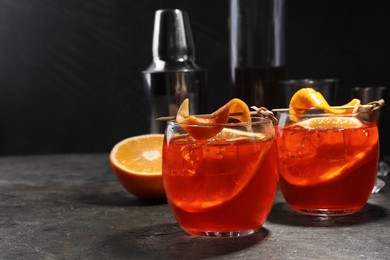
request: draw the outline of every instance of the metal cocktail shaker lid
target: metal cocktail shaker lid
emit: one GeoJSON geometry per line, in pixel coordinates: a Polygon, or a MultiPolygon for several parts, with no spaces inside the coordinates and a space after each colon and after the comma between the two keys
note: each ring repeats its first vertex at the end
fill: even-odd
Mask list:
{"type": "Polygon", "coordinates": [[[177,9],[165,9],[156,11],[155,15],[152,50],[153,56],[153,63],[145,70],[149,72],[158,71],[187,70],[200,69],[195,63],[195,51],[192,32],[187,12],[177,9]]]}
{"type": "Polygon", "coordinates": [[[190,98],[190,113],[201,113],[205,112],[207,94],[206,90],[207,80],[207,74],[206,70],[198,67],[195,63],[195,51],[193,37],[189,20],[188,14],[184,11],[177,9],[165,9],[156,11],[155,15],[152,50],[153,60],[149,67],[143,72],[144,84],[144,90],[147,100],[149,111],[150,132],[154,133],[159,132],[163,132],[165,128],[165,123],[154,120],[161,116],[176,115],[178,108],[185,98],[190,98]]]}

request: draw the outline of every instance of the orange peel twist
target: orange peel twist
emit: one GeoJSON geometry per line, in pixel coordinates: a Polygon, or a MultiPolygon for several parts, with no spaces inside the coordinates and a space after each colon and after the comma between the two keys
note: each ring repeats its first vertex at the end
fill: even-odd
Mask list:
{"type": "Polygon", "coordinates": [[[359,99],[353,99],[348,103],[344,105],[340,108],[332,108],[320,92],[318,92],[311,88],[302,88],[295,93],[291,99],[289,106],[290,116],[291,121],[298,121],[303,114],[304,114],[306,110],[314,108],[325,111],[326,113],[337,114],[344,114],[356,112],[359,107],[361,103],[359,99]],[[354,108],[350,108],[351,105],[354,108]],[[347,108],[341,108],[343,107],[349,107],[347,108]]]}
{"type": "Polygon", "coordinates": [[[251,122],[251,117],[249,109],[245,102],[236,98],[231,100],[217,110],[212,113],[210,117],[206,117],[198,116],[194,115],[190,116],[189,111],[189,100],[187,99],[184,100],[178,110],[176,117],[176,122],[180,124],[182,128],[186,131],[194,138],[199,140],[211,138],[217,134],[222,130],[224,126],[217,126],[214,124],[223,124],[228,122],[230,114],[237,113],[237,115],[230,116],[242,122],[251,122]]]}

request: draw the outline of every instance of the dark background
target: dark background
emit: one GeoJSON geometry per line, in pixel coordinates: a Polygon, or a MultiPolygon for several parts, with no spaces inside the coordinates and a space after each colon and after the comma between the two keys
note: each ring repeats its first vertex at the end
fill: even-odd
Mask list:
{"type": "MultiPolygon", "coordinates": [[[[130,136],[148,133],[141,73],[151,62],[151,45],[155,10],[165,8],[180,8],[186,10],[189,14],[195,42],[197,63],[209,69],[209,111],[215,109],[230,99],[229,67],[228,0],[141,0],[0,0],[0,154],[7,155],[16,154],[108,152],[116,142],[130,136]]],[[[338,103],[342,104],[350,100],[350,88],[356,86],[390,86],[389,68],[390,52],[390,9],[387,1],[361,1],[287,0],[286,34],[287,42],[287,62],[290,78],[340,78],[338,103]]],[[[389,154],[388,137],[382,134],[386,154],[389,154]]],[[[389,122],[390,113],[385,111],[385,121],[389,122]]],[[[389,124],[386,123],[385,133],[389,133],[389,124]]]]}

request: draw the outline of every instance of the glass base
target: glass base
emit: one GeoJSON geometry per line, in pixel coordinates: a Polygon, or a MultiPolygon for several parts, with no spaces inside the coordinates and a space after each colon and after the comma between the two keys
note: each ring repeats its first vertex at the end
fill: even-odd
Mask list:
{"type": "Polygon", "coordinates": [[[201,236],[212,237],[224,238],[241,237],[250,235],[255,233],[260,229],[250,229],[252,230],[234,231],[222,231],[224,232],[214,231],[196,232],[189,232],[189,234],[201,236]]]}
{"type": "Polygon", "coordinates": [[[318,216],[344,216],[353,214],[359,211],[361,209],[295,209],[297,212],[305,215],[318,216]]]}

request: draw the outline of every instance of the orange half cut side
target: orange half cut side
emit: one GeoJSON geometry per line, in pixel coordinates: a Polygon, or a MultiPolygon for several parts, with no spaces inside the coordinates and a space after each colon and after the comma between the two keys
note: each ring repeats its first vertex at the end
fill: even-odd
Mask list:
{"type": "Polygon", "coordinates": [[[154,199],[165,197],[165,192],[162,181],[162,149],[164,136],[161,134],[147,134],[145,135],[135,136],[122,140],[113,147],[110,153],[110,163],[117,178],[125,189],[136,196],[142,198],[154,199]]]}

